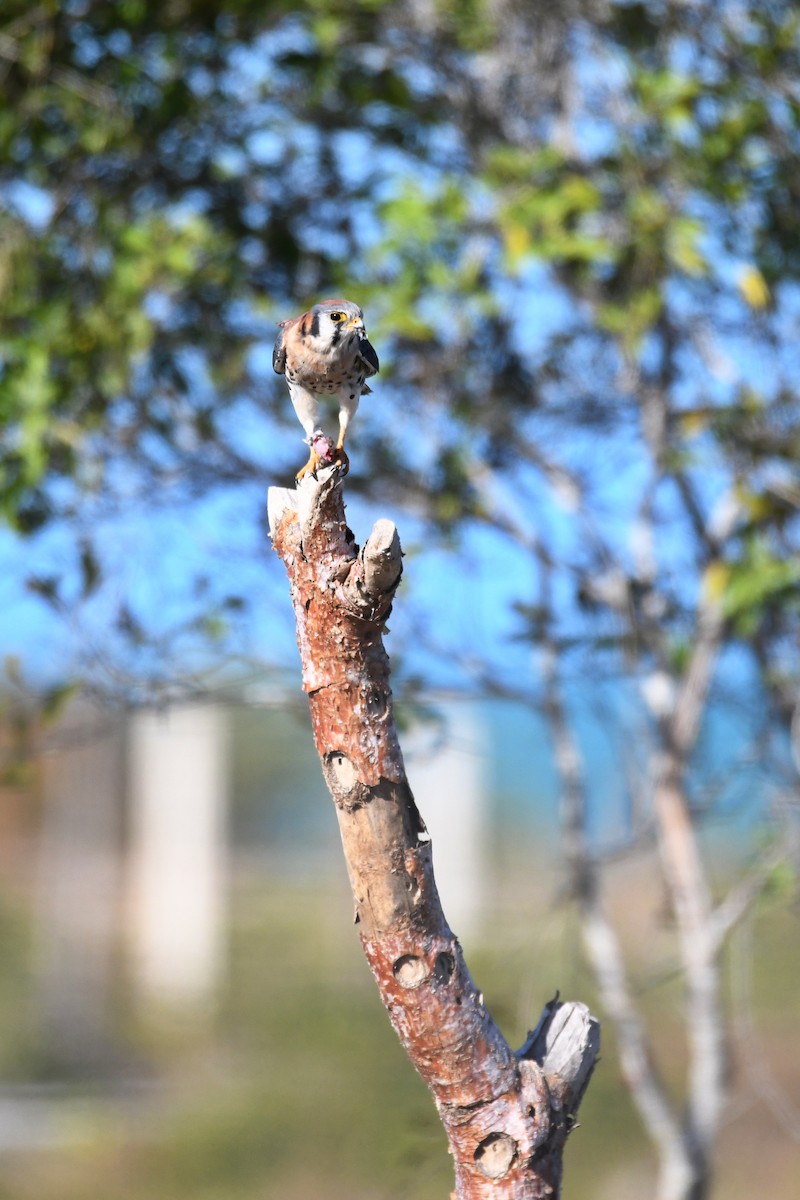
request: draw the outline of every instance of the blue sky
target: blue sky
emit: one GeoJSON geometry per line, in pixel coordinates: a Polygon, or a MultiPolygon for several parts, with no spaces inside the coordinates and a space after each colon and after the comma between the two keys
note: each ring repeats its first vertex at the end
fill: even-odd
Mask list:
{"type": "MultiPolygon", "coordinates": [[[[25,542],[0,529],[0,599],[7,617],[0,627],[0,653],[20,657],[30,683],[49,686],[108,656],[105,666],[126,664],[111,652],[110,627],[120,596],[146,618],[157,636],[176,628],[191,613],[232,592],[255,598],[254,610],[232,645],[243,657],[234,673],[248,674],[246,659],[276,664],[290,694],[299,694],[299,668],[287,579],[257,519],[264,499],[260,488],[248,487],[171,511],[127,514],[94,529],[110,572],[111,586],[66,618],[55,613],[22,584],[26,572],[43,576],[69,563],[74,543],[69,532],[53,529],[25,542]],[[188,585],[198,572],[211,578],[199,596],[188,585]]],[[[536,649],[513,637],[515,621],[510,602],[535,590],[531,561],[488,530],[475,529],[457,552],[418,553],[421,530],[410,517],[387,513],[396,517],[407,551],[404,580],[391,618],[387,646],[400,675],[422,670],[433,685],[447,687],[463,678],[438,646],[495,661],[500,672],[523,687],[536,684],[536,649]]],[[[623,839],[630,814],[629,779],[647,766],[637,758],[636,745],[646,746],[645,710],[634,687],[575,681],[566,691],[590,782],[591,830],[599,845],[614,847],[623,839]]],[[[555,830],[558,791],[543,718],[510,705],[494,703],[486,711],[486,726],[494,769],[493,792],[509,816],[526,811],[525,821],[541,821],[543,832],[555,830]]],[[[769,776],[754,761],[745,761],[721,790],[719,805],[723,828],[748,832],[775,788],[769,776]]],[[[745,707],[718,709],[705,735],[701,789],[714,786],[716,772],[745,752],[753,729],[745,707]]],[[[348,504],[348,520],[362,542],[375,518],[388,512],[356,498],[348,504]]],[[[183,636],[177,643],[189,669],[212,662],[203,637],[183,636]]],[[[138,651],[134,661],[140,669],[157,671],[159,650],[138,651]]],[[[746,690],[754,685],[742,661],[731,670],[746,690]]],[[[216,681],[231,682],[225,671],[216,681]]]]}

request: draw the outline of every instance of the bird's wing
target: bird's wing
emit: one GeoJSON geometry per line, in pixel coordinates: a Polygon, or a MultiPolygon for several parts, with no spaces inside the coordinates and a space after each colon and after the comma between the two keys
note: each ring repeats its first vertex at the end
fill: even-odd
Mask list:
{"type": "MultiPolygon", "coordinates": [[[[362,338],[359,342],[358,354],[365,368],[366,375],[370,376],[379,372],[379,360],[376,352],[371,344],[366,338],[362,338]]],[[[368,390],[365,387],[364,391],[368,390]]]]}
{"type": "Polygon", "coordinates": [[[284,343],[284,331],[283,327],[287,322],[282,322],[281,327],[276,340],[273,351],[272,363],[274,371],[279,374],[285,374],[286,355],[286,351],[284,343]]]}

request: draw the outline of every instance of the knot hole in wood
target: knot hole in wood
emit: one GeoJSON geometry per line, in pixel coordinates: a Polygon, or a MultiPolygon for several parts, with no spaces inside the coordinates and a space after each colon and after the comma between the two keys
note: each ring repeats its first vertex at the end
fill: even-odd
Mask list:
{"type": "Polygon", "coordinates": [[[507,1134],[500,1132],[493,1132],[488,1135],[479,1143],[474,1152],[474,1157],[478,1170],[486,1177],[492,1179],[498,1179],[505,1175],[513,1163],[517,1153],[517,1142],[507,1134]]]}

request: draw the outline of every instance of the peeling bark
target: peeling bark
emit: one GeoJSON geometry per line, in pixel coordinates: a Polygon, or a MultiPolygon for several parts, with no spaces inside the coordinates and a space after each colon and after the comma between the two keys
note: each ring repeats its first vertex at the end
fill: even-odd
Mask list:
{"type": "Polygon", "coordinates": [[[290,579],[305,690],[309,698],[314,736],[325,779],[336,808],[363,948],[390,1018],[412,1062],[433,1094],[454,1158],[457,1200],[522,1200],[560,1195],[563,1148],[599,1050],[599,1026],[583,1004],[550,1002],[522,1050],[513,1052],[488,1012],[442,910],[434,879],[430,841],[407,781],[393,717],[389,665],[381,637],[402,571],[400,542],[393,524],[379,520],[360,552],[347,526],[338,471],[325,469],[305,478],[296,490],[269,489],[269,530],[290,579]]]}

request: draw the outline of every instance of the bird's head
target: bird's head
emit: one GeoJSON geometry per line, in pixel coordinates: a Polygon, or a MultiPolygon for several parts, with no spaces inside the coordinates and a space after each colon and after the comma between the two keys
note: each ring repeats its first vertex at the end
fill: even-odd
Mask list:
{"type": "Polygon", "coordinates": [[[345,339],[364,338],[366,334],[362,310],[355,304],[345,299],[324,300],[309,309],[310,323],[309,334],[326,347],[340,345],[345,339]]]}

